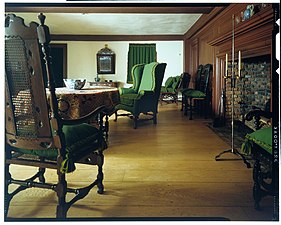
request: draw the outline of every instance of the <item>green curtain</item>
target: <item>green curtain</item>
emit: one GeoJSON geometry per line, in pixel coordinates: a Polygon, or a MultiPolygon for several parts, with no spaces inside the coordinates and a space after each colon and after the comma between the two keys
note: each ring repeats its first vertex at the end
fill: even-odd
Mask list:
{"type": "Polygon", "coordinates": [[[157,61],[156,44],[129,44],[128,61],[127,66],[127,83],[132,83],[132,79],[131,72],[132,67],[136,64],[140,64],[144,63],[146,64],[151,62],[155,62],[157,61]]]}

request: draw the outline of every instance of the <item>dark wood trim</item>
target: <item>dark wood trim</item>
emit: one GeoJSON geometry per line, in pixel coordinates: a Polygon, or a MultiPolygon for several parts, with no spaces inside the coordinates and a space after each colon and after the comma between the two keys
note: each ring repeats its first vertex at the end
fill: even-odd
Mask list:
{"type": "Polygon", "coordinates": [[[64,79],[67,78],[67,44],[53,43],[49,45],[51,46],[50,47],[62,48],[63,50],[63,77],[64,79]]]}
{"type": "Polygon", "coordinates": [[[51,35],[51,39],[54,41],[174,41],[183,40],[183,35],[51,35]]]}
{"type": "Polygon", "coordinates": [[[198,13],[207,14],[211,12],[215,6],[227,5],[229,4],[221,4],[183,3],[130,3],[91,3],[5,3],[5,12],[32,12],[55,13],[167,13],[171,14],[176,13],[198,13]]]}
{"type": "Polygon", "coordinates": [[[225,6],[218,6],[220,7],[215,7],[209,14],[203,15],[201,16],[199,20],[197,20],[193,26],[184,34],[184,38],[187,39],[188,39],[196,35],[198,31],[200,31],[205,25],[211,21],[220,13],[227,7],[225,6]]]}
{"type": "MultiPolygon", "coordinates": [[[[218,114],[218,106],[221,89],[223,85],[221,78],[224,71],[224,63],[226,53],[230,54],[232,49],[232,16],[241,16],[241,12],[244,12],[247,6],[247,3],[240,3],[238,4],[231,4],[227,7],[217,7],[209,14],[202,15],[199,19],[184,36],[185,54],[185,61],[184,61],[186,72],[193,74],[195,69],[198,64],[205,64],[210,63],[214,65],[214,72],[212,88],[213,88],[212,107],[214,115],[218,114]],[[200,62],[195,61],[198,57],[200,62]],[[199,45],[194,45],[197,41],[199,45]]],[[[235,51],[241,50],[242,54],[242,59],[265,55],[272,55],[272,34],[274,22],[274,15],[272,5],[270,3],[264,8],[247,20],[238,22],[235,19],[235,51]]]]}
{"type": "MultiPolygon", "coordinates": [[[[272,24],[273,27],[273,17],[272,8],[268,7],[266,8],[260,12],[252,16],[251,19],[247,20],[248,21],[240,22],[235,28],[235,35],[236,37],[241,36],[248,32],[253,31],[260,27],[262,27],[268,24],[272,24]]],[[[218,37],[214,39],[209,42],[210,45],[220,45],[225,42],[231,41],[232,35],[232,31],[229,31],[223,35],[218,37]]],[[[271,37],[271,32],[263,32],[266,34],[270,34],[271,37]]],[[[271,26],[270,29],[272,30],[271,26]]]]}

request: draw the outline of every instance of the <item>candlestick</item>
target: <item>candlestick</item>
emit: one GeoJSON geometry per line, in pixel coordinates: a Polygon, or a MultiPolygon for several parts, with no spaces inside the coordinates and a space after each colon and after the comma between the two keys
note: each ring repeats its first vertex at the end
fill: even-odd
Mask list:
{"type": "Polygon", "coordinates": [[[238,54],[238,78],[242,77],[241,76],[241,51],[239,51],[238,54]]]}
{"type": "Polygon", "coordinates": [[[226,52],[226,57],[225,70],[225,74],[224,78],[227,78],[228,76],[228,55],[226,52]]]}

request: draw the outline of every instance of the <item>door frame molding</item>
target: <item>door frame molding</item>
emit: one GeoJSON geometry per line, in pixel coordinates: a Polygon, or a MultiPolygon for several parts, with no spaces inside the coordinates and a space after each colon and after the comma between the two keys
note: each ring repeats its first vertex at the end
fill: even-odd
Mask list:
{"type": "Polygon", "coordinates": [[[63,51],[63,79],[67,78],[67,44],[55,43],[51,44],[50,43],[50,48],[54,47],[59,48],[61,48],[63,51]]]}

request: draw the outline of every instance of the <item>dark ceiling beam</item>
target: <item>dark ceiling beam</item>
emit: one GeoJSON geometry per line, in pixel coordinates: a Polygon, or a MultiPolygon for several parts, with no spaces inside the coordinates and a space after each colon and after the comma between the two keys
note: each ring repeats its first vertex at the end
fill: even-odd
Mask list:
{"type": "Polygon", "coordinates": [[[51,35],[51,40],[54,41],[174,41],[183,40],[183,35],[51,35]]]}
{"type": "Polygon", "coordinates": [[[207,14],[211,12],[215,6],[222,5],[224,4],[218,4],[214,5],[210,4],[164,4],[123,4],[119,3],[111,4],[94,4],[96,3],[88,4],[83,4],[49,3],[5,3],[5,12],[28,12],[59,13],[167,13],[171,14],[176,13],[182,13],[207,14]]]}

